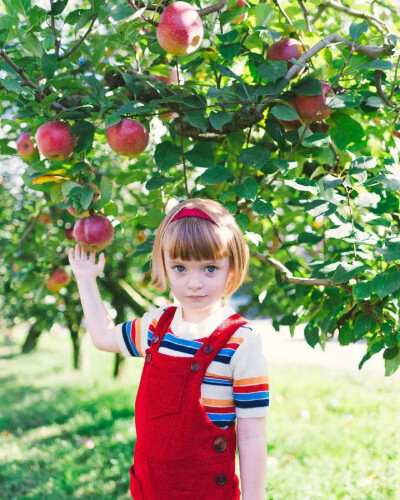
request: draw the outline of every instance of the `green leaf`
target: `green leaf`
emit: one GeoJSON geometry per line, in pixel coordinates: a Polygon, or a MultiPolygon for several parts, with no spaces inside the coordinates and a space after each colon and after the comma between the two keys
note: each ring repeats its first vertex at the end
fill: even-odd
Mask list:
{"type": "Polygon", "coordinates": [[[117,114],[110,114],[112,115],[108,115],[105,120],[105,128],[118,123],[122,121],[122,116],[121,116],[117,114]]]}
{"type": "Polygon", "coordinates": [[[321,81],[316,79],[310,78],[302,79],[299,84],[292,89],[295,94],[300,95],[311,96],[318,95],[322,94],[322,90],[321,81]]]}
{"type": "Polygon", "coordinates": [[[68,14],[64,20],[64,21],[66,24],[75,25],[83,14],[85,13],[85,10],[83,9],[76,9],[68,14]]]}
{"type": "Polygon", "coordinates": [[[0,84],[2,84],[5,89],[12,92],[16,92],[20,93],[23,89],[18,80],[14,79],[1,79],[0,77],[0,84]]]}
{"type": "Polygon", "coordinates": [[[215,161],[214,144],[210,143],[201,142],[196,144],[191,151],[187,152],[185,156],[190,162],[194,166],[206,168],[213,168],[215,165],[215,161]]]}
{"type": "Polygon", "coordinates": [[[118,209],[118,205],[114,202],[109,202],[104,205],[104,214],[105,216],[109,216],[111,215],[115,217],[117,217],[119,212],[118,209]]]}
{"type": "Polygon", "coordinates": [[[42,65],[43,73],[46,78],[51,79],[54,75],[55,72],[57,68],[57,63],[58,63],[56,54],[43,54],[42,59],[42,65]]]}
{"type": "Polygon", "coordinates": [[[12,148],[8,146],[9,139],[0,139],[0,155],[15,155],[16,151],[12,148]]]}
{"type": "Polygon", "coordinates": [[[223,26],[228,23],[240,16],[244,11],[243,7],[236,7],[236,6],[222,12],[219,17],[220,19],[220,25],[223,26]]]}
{"type": "Polygon", "coordinates": [[[371,282],[369,281],[362,281],[358,283],[353,287],[353,295],[356,300],[359,301],[363,299],[367,298],[371,296],[372,292],[371,282]]]}
{"type": "Polygon", "coordinates": [[[274,211],[273,206],[269,202],[259,198],[254,201],[253,206],[253,211],[265,217],[271,217],[274,215],[274,211]]]}
{"type": "Polygon", "coordinates": [[[112,192],[112,185],[111,181],[107,176],[103,175],[101,178],[100,184],[101,200],[103,204],[105,204],[109,202],[111,198],[112,192]]]}
{"type": "Polygon", "coordinates": [[[174,181],[174,179],[165,177],[166,176],[160,176],[156,177],[153,177],[147,181],[146,185],[145,186],[147,190],[152,191],[160,188],[169,183],[175,182],[174,181]]]}
{"type": "Polygon", "coordinates": [[[207,119],[204,115],[204,111],[198,110],[200,111],[192,111],[185,114],[185,119],[188,123],[194,127],[198,128],[203,132],[205,133],[208,129],[209,123],[207,119]]]}
{"type": "Polygon", "coordinates": [[[61,184],[59,184],[57,183],[52,186],[50,190],[50,198],[53,204],[54,203],[55,204],[60,202],[62,199],[62,191],[61,184]]]}
{"type": "Polygon", "coordinates": [[[400,355],[399,353],[396,357],[391,359],[385,360],[385,376],[390,376],[394,374],[397,370],[400,365],[400,355]]]}
{"type": "Polygon", "coordinates": [[[85,210],[89,207],[91,202],[92,202],[94,193],[94,189],[90,189],[86,190],[82,190],[82,192],[80,198],[80,202],[83,209],[85,210]]]}
{"type": "Polygon", "coordinates": [[[324,189],[329,189],[334,188],[344,183],[343,179],[334,176],[330,174],[328,174],[322,178],[322,181],[324,189]]]}
{"type": "Polygon", "coordinates": [[[363,357],[359,364],[358,368],[359,368],[360,371],[365,362],[369,360],[371,357],[371,353],[369,352],[367,352],[363,357]]]}
{"type": "Polygon", "coordinates": [[[365,19],[360,23],[352,23],[350,26],[349,32],[350,36],[353,40],[357,40],[363,33],[367,32],[369,28],[368,23],[365,19]]]}
{"type": "Polygon", "coordinates": [[[316,147],[321,148],[326,145],[330,145],[330,138],[328,134],[320,133],[313,133],[313,134],[303,139],[302,144],[303,146],[308,147],[316,147]]]}
{"type": "Polygon", "coordinates": [[[257,182],[253,179],[251,178],[247,178],[242,184],[234,187],[234,190],[237,195],[243,198],[251,200],[254,200],[257,194],[258,190],[258,186],[257,182]]]}
{"type": "Polygon", "coordinates": [[[250,8],[249,11],[250,15],[255,15],[256,25],[262,27],[269,26],[271,22],[276,18],[276,14],[274,9],[269,5],[265,3],[260,3],[250,8]]]}
{"type": "Polygon", "coordinates": [[[378,340],[372,344],[369,351],[370,351],[371,355],[373,355],[379,352],[383,349],[385,344],[383,339],[379,340],[378,340]]]}
{"type": "Polygon", "coordinates": [[[226,181],[232,177],[231,171],[226,168],[222,167],[217,167],[215,168],[209,168],[200,176],[200,180],[203,184],[208,185],[218,184],[222,182],[226,181]]]}
{"type": "Polygon", "coordinates": [[[165,214],[159,210],[155,208],[150,208],[150,209],[145,216],[139,218],[139,222],[146,227],[151,228],[157,228],[160,224],[163,219],[165,214]]]}
{"type": "Polygon", "coordinates": [[[399,346],[397,345],[394,346],[386,349],[383,354],[383,358],[386,360],[394,359],[395,357],[399,355],[399,346]]]}
{"type": "Polygon", "coordinates": [[[249,148],[243,149],[240,151],[239,160],[244,165],[249,167],[253,167],[259,170],[261,170],[264,165],[269,161],[270,157],[270,152],[268,148],[260,146],[254,146],[249,148]]]}
{"type": "Polygon", "coordinates": [[[217,130],[222,131],[223,126],[231,121],[232,118],[230,114],[225,111],[219,111],[221,112],[213,111],[209,114],[209,119],[211,124],[213,128],[217,130]]]}
{"type": "MultiPolygon", "coordinates": [[[[217,34],[217,38],[223,43],[230,43],[234,42],[237,38],[239,34],[239,31],[236,29],[234,29],[230,31],[229,32],[221,34],[217,34]]],[[[203,62],[203,59],[200,59],[201,63],[203,62]]]]}
{"type": "Polygon", "coordinates": [[[269,80],[269,81],[274,83],[285,75],[288,69],[288,64],[284,61],[267,60],[257,67],[257,72],[261,77],[269,80]]]}
{"type": "Polygon", "coordinates": [[[371,286],[373,291],[377,293],[380,299],[382,299],[396,291],[400,288],[400,272],[396,270],[392,270],[390,271],[384,272],[377,275],[371,282],[371,286]]]}
{"type": "Polygon", "coordinates": [[[360,66],[359,69],[371,69],[383,71],[383,72],[392,70],[393,68],[393,64],[389,61],[385,61],[377,59],[376,59],[360,66]]]}
{"type": "Polygon", "coordinates": [[[71,190],[77,187],[79,188],[81,187],[78,183],[71,181],[66,181],[62,183],[62,193],[65,198],[67,198],[68,197],[71,190]]]}
{"type": "Polygon", "coordinates": [[[354,342],[354,332],[352,327],[350,326],[349,322],[347,322],[340,328],[339,332],[338,339],[341,346],[349,345],[350,343],[354,342]]]}
{"type": "Polygon", "coordinates": [[[157,165],[161,170],[165,171],[172,167],[180,163],[180,149],[176,146],[170,141],[164,141],[156,146],[155,155],[155,160],[157,165]]]}
{"type": "Polygon", "coordinates": [[[336,95],[332,97],[329,101],[329,106],[328,104],[329,109],[339,109],[354,108],[359,106],[362,101],[362,97],[348,94],[342,95],[336,95]]]}
{"type": "Polygon", "coordinates": [[[289,104],[287,105],[281,105],[275,106],[271,109],[270,113],[277,118],[283,120],[288,121],[299,120],[299,117],[297,111],[289,104]]]}
{"type": "MultiPolygon", "coordinates": [[[[277,158],[273,159],[272,164],[275,168],[279,170],[284,174],[285,174],[291,170],[292,170],[298,166],[298,162],[296,161],[290,161],[277,158]]],[[[271,172],[266,172],[269,173],[271,172]]]]}
{"type": "Polygon", "coordinates": [[[382,252],[386,262],[390,262],[398,260],[400,260],[400,238],[398,237],[392,237],[394,238],[389,238],[385,239],[385,240],[382,247],[382,252]]]}
{"type": "Polygon", "coordinates": [[[61,14],[67,5],[68,4],[68,0],[59,0],[55,2],[54,2],[50,11],[49,14],[53,16],[57,16],[57,15],[61,14]]]}
{"type": "Polygon", "coordinates": [[[238,54],[240,50],[241,46],[241,42],[237,42],[237,43],[226,44],[222,45],[219,46],[218,49],[223,58],[229,61],[233,60],[238,54]]]}
{"type": "Polygon", "coordinates": [[[340,225],[326,231],[325,235],[327,239],[333,238],[331,239],[341,239],[350,235],[353,231],[353,227],[351,223],[346,223],[341,225],[340,225]]]}
{"type": "Polygon", "coordinates": [[[387,189],[395,191],[400,190],[400,180],[397,176],[389,174],[382,174],[375,177],[374,180],[385,186],[387,189]]]}
{"type": "Polygon", "coordinates": [[[361,147],[364,135],[364,131],[359,122],[347,115],[334,115],[330,118],[334,125],[330,127],[330,134],[332,139],[339,149],[346,149],[353,144],[357,147],[361,147]]]}
{"type": "Polygon", "coordinates": [[[305,231],[307,232],[300,233],[297,240],[299,244],[305,243],[307,244],[314,245],[318,243],[323,239],[323,235],[318,235],[317,233],[313,232],[305,231]]]}
{"type": "Polygon", "coordinates": [[[244,232],[247,230],[250,224],[250,220],[248,215],[245,213],[240,213],[235,217],[237,224],[238,224],[240,229],[244,232]]]}
{"type": "Polygon", "coordinates": [[[31,6],[31,0],[12,0],[12,5],[17,12],[21,14],[26,16],[31,6]]]}
{"type": "Polygon", "coordinates": [[[313,348],[318,344],[319,340],[319,328],[315,326],[314,326],[310,323],[308,323],[304,329],[304,333],[305,339],[309,345],[313,348]]]}
{"type": "Polygon", "coordinates": [[[352,161],[349,168],[349,172],[352,176],[352,174],[357,174],[363,172],[367,169],[373,168],[377,166],[377,159],[373,157],[371,157],[361,156],[352,161]]]}
{"type": "Polygon", "coordinates": [[[319,191],[319,189],[315,182],[309,179],[303,178],[298,178],[296,179],[285,179],[284,182],[286,185],[296,190],[301,191],[306,191],[311,193],[315,195],[317,195],[319,191]]]}
{"type": "Polygon", "coordinates": [[[342,262],[337,268],[334,275],[332,279],[332,283],[343,283],[347,282],[356,275],[363,270],[367,269],[367,266],[362,263],[363,262],[355,261],[351,263],[342,262]]]}
{"type": "Polygon", "coordinates": [[[356,338],[360,338],[364,337],[367,333],[371,333],[375,330],[377,323],[374,317],[364,311],[362,311],[357,317],[354,323],[354,331],[356,338]]]}

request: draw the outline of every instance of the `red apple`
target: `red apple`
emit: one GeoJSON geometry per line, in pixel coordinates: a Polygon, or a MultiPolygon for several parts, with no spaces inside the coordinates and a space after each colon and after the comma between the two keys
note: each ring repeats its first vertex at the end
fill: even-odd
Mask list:
{"type": "Polygon", "coordinates": [[[47,225],[51,223],[52,221],[51,217],[48,215],[44,213],[41,213],[38,218],[38,219],[42,224],[47,225]]]}
{"type": "Polygon", "coordinates": [[[22,134],[16,141],[18,155],[24,160],[29,162],[39,158],[39,151],[33,143],[30,137],[30,132],[22,134]]]}
{"type": "Polygon", "coordinates": [[[136,120],[126,119],[122,119],[122,121],[107,128],[107,141],[111,148],[117,153],[130,157],[134,157],[142,153],[146,148],[148,144],[149,136],[148,132],[145,126],[136,120]]]}
{"type": "Polygon", "coordinates": [[[164,83],[169,84],[173,83],[174,84],[178,84],[178,71],[176,67],[175,66],[171,68],[170,69],[169,75],[168,77],[152,74],[151,76],[155,79],[164,83]]]}
{"type": "Polygon", "coordinates": [[[307,95],[296,95],[295,102],[296,109],[301,119],[306,122],[320,121],[328,117],[332,112],[332,110],[328,109],[326,102],[326,95],[333,94],[333,90],[328,83],[321,81],[321,86],[322,94],[309,96],[307,95]]]}
{"type": "Polygon", "coordinates": [[[39,127],[36,133],[36,140],[40,153],[48,159],[56,161],[62,161],[69,157],[73,152],[76,142],[76,137],[70,133],[69,125],[62,122],[55,121],[51,122],[47,122],[39,127]]]}
{"type": "MultiPolygon", "coordinates": [[[[301,121],[297,119],[295,120],[286,120],[278,119],[279,122],[283,125],[286,130],[293,130],[298,128],[302,125],[301,121]]],[[[289,103],[295,110],[295,103],[296,101],[295,96],[292,96],[287,99],[288,104],[289,103]]]]}
{"type": "Polygon", "coordinates": [[[114,230],[110,221],[105,217],[101,215],[91,215],[77,220],[74,227],[73,232],[76,242],[81,246],[89,250],[99,251],[108,246],[112,241],[114,234],[114,230]]]}
{"type": "Polygon", "coordinates": [[[157,28],[157,38],[160,45],[167,52],[176,55],[184,55],[189,54],[198,49],[202,41],[204,32],[201,19],[195,7],[188,3],[182,1],[178,1],[168,5],[161,14],[157,28]]]}
{"type": "MultiPolygon", "coordinates": [[[[246,20],[248,16],[248,14],[249,13],[245,12],[230,22],[233,24],[237,24],[242,22],[246,20]]],[[[230,7],[228,7],[228,10],[234,7],[240,7],[249,6],[249,5],[246,0],[238,0],[235,4],[230,7]]]]}
{"type": "Polygon", "coordinates": [[[304,49],[301,43],[295,39],[289,38],[282,38],[277,42],[272,44],[269,48],[267,54],[267,60],[273,60],[284,61],[288,62],[288,67],[290,67],[294,64],[289,61],[293,58],[297,60],[304,53],[304,49]]]}
{"type": "Polygon", "coordinates": [[[58,292],[62,288],[70,283],[71,279],[69,274],[67,271],[57,268],[59,269],[54,270],[50,277],[46,280],[45,284],[49,291],[58,292]]]}

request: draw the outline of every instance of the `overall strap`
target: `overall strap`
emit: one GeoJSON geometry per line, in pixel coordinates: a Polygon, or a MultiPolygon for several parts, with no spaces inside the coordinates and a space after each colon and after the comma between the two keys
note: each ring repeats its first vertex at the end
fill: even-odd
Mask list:
{"type": "Polygon", "coordinates": [[[162,340],[166,333],[171,323],[177,308],[176,306],[170,306],[163,312],[157,323],[153,336],[150,347],[153,350],[158,350],[162,340]]]}
{"type": "Polygon", "coordinates": [[[198,360],[200,359],[204,359],[203,370],[205,371],[209,365],[229,340],[240,327],[248,323],[248,321],[238,314],[234,314],[224,320],[210,336],[206,339],[204,341],[202,345],[198,350],[194,357],[198,360]]]}

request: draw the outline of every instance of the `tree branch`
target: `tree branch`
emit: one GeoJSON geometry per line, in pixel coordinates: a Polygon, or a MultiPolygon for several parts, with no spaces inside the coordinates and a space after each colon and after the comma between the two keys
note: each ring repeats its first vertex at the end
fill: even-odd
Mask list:
{"type": "Polygon", "coordinates": [[[310,14],[305,6],[303,2],[303,0],[297,0],[300,7],[302,11],[306,24],[307,31],[311,32],[312,31],[311,18],[310,14]]]}
{"type": "Polygon", "coordinates": [[[2,57],[17,73],[22,79],[24,81],[25,85],[37,91],[42,95],[44,96],[43,92],[38,85],[33,82],[28,76],[25,72],[24,69],[16,65],[6,53],[4,49],[0,49],[0,57],[2,57]]]}
{"type": "Polygon", "coordinates": [[[86,32],[80,40],[70,49],[61,56],[58,56],[58,60],[60,61],[65,59],[69,57],[75,50],[77,50],[87,37],[92,29],[95,22],[98,17],[96,13],[93,18],[91,23],[86,32]]]}
{"type": "MultiPolygon", "coordinates": [[[[144,7],[141,9],[138,7],[133,0],[127,0],[127,1],[132,8],[133,9],[137,12],[138,12],[141,10],[143,12],[148,8],[144,7]]],[[[147,17],[142,14],[140,14],[140,16],[143,20],[156,27],[157,27],[158,24],[156,22],[151,19],[147,17]]]]}
{"type": "Polygon", "coordinates": [[[220,0],[219,2],[215,4],[199,10],[197,11],[200,17],[202,17],[214,12],[222,10],[225,6],[227,2],[227,0],[220,0]]]}
{"type": "MultiPolygon", "coordinates": [[[[385,55],[391,55],[394,49],[393,45],[374,46],[356,45],[351,41],[338,34],[334,33],[334,34],[329,35],[316,44],[303,54],[298,60],[299,64],[305,63],[314,55],[326,47],[332,44],[344,43],[349,48],[356,52],[363,54],[375,59],[385,55]]],[[[295,64],[288,70],[284,78],[289,81],[295,77],[302,70],[303,66],[295,64]]]]}
{"type": "Polygon", "coordinates": [[[388,33],[389,31],[387,27],[384,22],[378,19],[374,16],[370,14],[350,8],[341,4],[342,3],[337,3],[331,0],[326,0],[321,3],[321,6],[325,6],[329,8],[333,8],[335,10],[346,13],[350,16],[363,19],[367,21],[372,25],[379,31],[382,33],[388,33]]]}
{"type": "Polygon", "coordinates": [[[391,102],[389,98],[383,90],[381,78],[383,73],[379,70],[375,70],[375,83],[377,90],[377,92],[379,96],[387,106],[392,107],[393,107],[393,103],[391,102]]]}
{"type": "Polygon", "coordinates": [[[276,269],[281,275],[283,281],[291,283],[296,284],[311,286],[330,286],[341,287],[350,293],[352,292],[352,288],[344,283],[333,283],[330,279],[310,278],[306,278],[298,277],[294,276],[292,272],[283,264],[275,259],[270,257],[265,256],[256,252],[251,252],[251,256],[256,258],[276,269]]]}
{"type": "Polygon", "coordinates": [[[293,24],[291,20],[281,5],[279,0],[273,0],[273,2],[277,7],[280,11],[284,18],[285,18],[289,25],[293,27],[293,24]]]}

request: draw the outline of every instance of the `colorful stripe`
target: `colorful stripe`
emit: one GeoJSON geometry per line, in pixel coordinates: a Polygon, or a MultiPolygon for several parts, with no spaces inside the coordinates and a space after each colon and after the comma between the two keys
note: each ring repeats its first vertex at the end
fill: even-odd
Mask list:
{"type": "Polygon", "coordinates": [[[233,392],[236,407],[241,408],[257,408],[269,406],[269,390],[268,377],[255,377],[257,378],[239,379],[234,381],[233,392]]]}
{"type": "Polygon", "coordinates": [[[136,320],[132,321],[126,322],[122,324],[122,333],[124,340],[126,346],[131,356],[137,357],[141,356],[140,352],[137,347],[135,336],[135,332],[136,330],[135,326],[136,320]]]}

